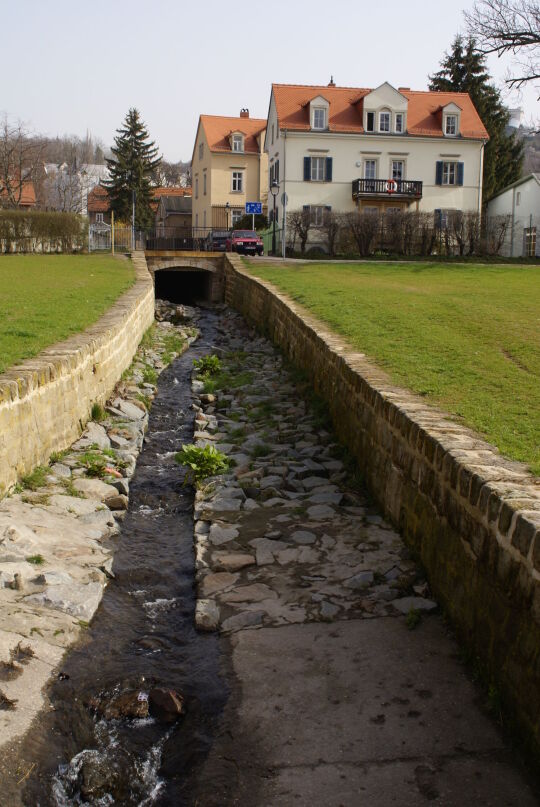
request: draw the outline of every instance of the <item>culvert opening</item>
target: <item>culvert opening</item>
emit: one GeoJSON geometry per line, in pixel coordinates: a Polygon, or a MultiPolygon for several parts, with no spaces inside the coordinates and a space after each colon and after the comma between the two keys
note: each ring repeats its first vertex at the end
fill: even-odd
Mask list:
{"type": "Polygon", "coordinates": [[[166,299],[172,302],[192,305],[211,300],[211,290],[212,276],[210,272],[199,270],[190,271],[186,270],[162,270],[155,272],[155,296],[159,299],[166,299]]]}

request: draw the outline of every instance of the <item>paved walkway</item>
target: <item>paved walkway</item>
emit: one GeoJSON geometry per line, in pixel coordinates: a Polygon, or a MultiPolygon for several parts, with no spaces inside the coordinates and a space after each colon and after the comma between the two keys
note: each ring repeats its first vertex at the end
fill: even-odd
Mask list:
{"type": "Polygon", "coordinates": [[[197,495],[195,532],[198,573],[197,622],[200,628],[221,630],[225,658],[231,660],[236,686],[223,717],[222,730],[200,775],[196,803],[201,806],[284,807],[368,807],[474,804],[529,807],[539,802],[496,726],[480,705],[484,697],[466,676],[457,647],[445,627],[423,577],[400,538],[353,483],[316,403],[307,406],[294,378],[268,342],[247,332],[237,315],[224,314],[217,347],[225,371],[214,395],[197,379],[193,385],[200,398],[196,438],[202,444],[213,444],[235,460],[234,471],[218,478],[197,495]]]}

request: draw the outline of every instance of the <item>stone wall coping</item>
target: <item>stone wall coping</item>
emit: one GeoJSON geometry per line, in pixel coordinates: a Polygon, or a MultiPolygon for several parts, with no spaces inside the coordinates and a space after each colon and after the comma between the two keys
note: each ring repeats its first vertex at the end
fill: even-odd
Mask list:
{"type": "Polygon", "coordinates": [[[151,291],[153,284],[142,252],[133,252],[131,258],[135,272],[135,282],[127,291],[123,293],[101,317],[84,331],[46,348],[34,357],[11,367],[0,375],[0,405],[20,401],[54,380],[74,369],[82,361],[94,353],[97,348],[107,341],[113,331],[117,330],[132,312],[134,306],[146,288],[151,291]]]}
{"type": "Polygon", "coordinates": [[[540,480],[532,475],[525,464],[505,458],[477,433],[452,419],[449,414],[426,402],[412,392],[395,385],[384,371],[374,365],[363,353],[356,351],[342,338],[331,331],[328,326],[272,284],[251,274],[237,255],[226,253],[228,263],[232,270],[264,289],[301,320],[310,337],[332,354],[335,368],[351,376],[352,385],[368,384],[373,407],[419,451],[433,468],[442,469],[466,510],[480,508],[484,525],[519,563],[524,565],[535,581],[540,581],[540,480]]]}

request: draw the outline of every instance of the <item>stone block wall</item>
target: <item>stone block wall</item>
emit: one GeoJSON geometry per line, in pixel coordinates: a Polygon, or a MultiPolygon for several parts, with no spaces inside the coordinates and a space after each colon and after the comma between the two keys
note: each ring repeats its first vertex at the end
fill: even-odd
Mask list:
{"type": "Polygon", "coordinates": [[[136,278],[134,285],[89,329],[47,349],[34,358],[0,375],[0,497],[23,474],[28,473],[37,465],[46,463],[51,453],[65,449],[78,437],[88,419],[93,402],[104,403],[125,369],[129,366],[142,335],[154,320],[154,295],[152,282],[142,251],[132,255],[136,278]]]}
{"type": "Polygon", "coordinates": [[[337,436],[357,460],[371,494],[402,534],[426,570],[434,594],[491,683],[496,688],[508,713],[523,733],[533,754],[540,758],[540,484],[522,464],[507,460],[479,437],[415,395],[392,384],[388,377],[301,307],[267,283],[249,276],[237,255],[226,256],[226,301],[268,336],[299,367],[308,372],[317,393],[328,403],[337,436]]]}

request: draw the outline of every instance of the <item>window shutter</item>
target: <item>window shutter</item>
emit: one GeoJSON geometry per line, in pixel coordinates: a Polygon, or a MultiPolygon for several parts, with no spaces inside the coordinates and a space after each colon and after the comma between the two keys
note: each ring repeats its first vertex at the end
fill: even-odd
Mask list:
{"type": "Polygon", "coordinates": [[[443,162],[441,161],[437,161],[436,164],[436,175],[435,184],[438,185],[442,185],[443,171],[443,162]]]}
{"type": "Polygon", "coordinates": [[[442,213],[441,209],[435,209],[434,212],[434,223],[437,228],[441,228],[442,217],[442,213]]]}
{"type": "Polygon", "coordinates": [[[332,181],[332,158],[327,156],[326,161],[326,173],[325,177],[326,181],[332,181]]]}
{"type": "Polygon", "coordinates": [[[330,212],[332,208],[330,208],[332,207],[328,205],[324,207],[324,208],[326,212],[330,212]]]}
{"type": "Polygon", "coordinates": [[[310,211],[310,205],[303,205],[303,211],[307,213],[310,211]]]}
{"type": "Polygon", "coordinates": [[[310,181],[311,179],[311,158],[309,157],[304,157],[304,181],[310,181]]]}
{"type": "Polygon", "coordinates": [[[462,162],[458,162],[457,165],[457,183],[455,183],[459,186],[463,186],[464,180],[464,163],[462,162]]]}
{"type": "Polygon", "coordinates": [[[279,160],[276,160],[275,164],[275,176],[276,182],[280,183],[279,182],[279,160]]]}

